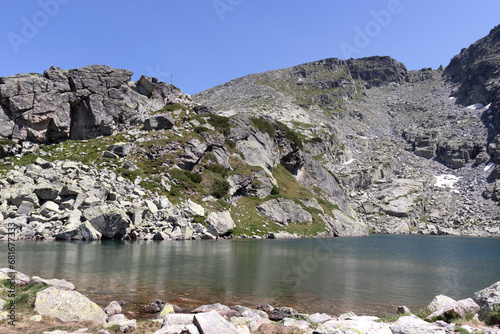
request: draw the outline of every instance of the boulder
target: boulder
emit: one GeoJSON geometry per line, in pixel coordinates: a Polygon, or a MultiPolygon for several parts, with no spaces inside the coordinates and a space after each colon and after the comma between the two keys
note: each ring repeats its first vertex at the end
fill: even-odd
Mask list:
{"type": "Polygon", "coordinates": [[[74,284],[65,280],[66,279],[44,279],[37,276],[33,276],[31,279],[31,283],[38,284],[40,284],[48,286],[53,286],[57,288],[65,290],[70,291],[74,290],[75,288],[74,284]]]}
{"type": "Polygon", "coordinates": [[[54,184],[52,183],[42,183],[37,185],[34,189],[34,193],[42,200],[52,200],[56,198],[59,194],[59,192],[61,189],[54,184]]]}
{"type": "Polygon", "coordinates": [[[161,311],[160,312],[159,316],[158,314],[158,319],[164,319],[167,315],[175,313],[174,306],[170,304],[165,304],[161,311]]]}
{"type": "Polygon", "coordinates": [[[440,324],[433,323],[429,323],[413,315],[408,316],[402,316],[395,322],[389,326],[392,333],[397,334],[419,333],[420,334],[445,334],[452,333],[453,329],[445,324],[439,323],[440,324]]]}
{"type": "Polygon", "coordinates": [[[480,308],[471,298],[460,300],[454,303],[436,311],[429,315],[425,320],[430,321],[434,318],[439,317],[443,317],[446,319],[451,319],[459,317],[460,318],[465,319],[467,314],[475,314],[479,312],[480,308]]]}
{"type": "Polygon", "coordinates": [[[215,236],[223,236],[228,234],[237,227],[233,220],[231,216],[229,211],[217,212],[219,213],[211,212],[209,213],[206,220],[209,225],[208,230],[209,233],[215,236]]]}
{"type": "Polygon", "coordinates": [[[97,231],[102,234],[103,237],[112,238],[122,238],[126,233],[126,229],[131,225],[131,221],[125,212],[117,206],[109,204],[111,205],[105,205],[88,208],[83,211],[83,217],[88,220],[97,231]]]}
{"type": "Polygon", "coordinates": [[[320,324],[333,319],[332,317],[327,314],[323,313],[314,313],[316,314],[311,314],[306,320],[312,323],[316,323],[320,324]]]}
{"type": "Polygon", "coordinates": [[[301,205],[296,203],[292,200],[283,198],[268,200],[257,207],[258,211],[270,219],[281,224],[288,225],[288,223],[312,222],[312,217],[310,213],[303,209],[301,205]]]}
{"type": "Polygon", "coordinates": [[[200,205],[188,199],[187,201],[183,203],[183,209],[186,214],[193,216],[199,216],[201,217],[205,215],[205,211],[203,207],[200,205]]]}
{"type": "Polygon", "coordinates": [[[88,241],[99,240],[101,239],[102,235],[89,221],[84,221],[86,222],[81,222],[71,223],[64,226],[54,237],[58,240],[84,240],[88,241]]]}
{"type": "Polygon", "coordinates": [[[115,315],[123,313],[122,312],[122,308],[120,304],[116,301],[112,301],[104,310],[107,315],[111,317],[111,316],[115,315]]]}
{"type": "Polygon", "coordinates": [[[107,152],[108,151],[120,157],[123,157],[128,155],[136,145],[132,142],[119,142],[121,143],[116,143],[107,148],[107,152]]]}
{"type": "Polygon", "coordinates": [[[143,129],[146,130],[152,130],[171,129],[174,125],[175,124],[175,120],[168,114],[158,114],[148,118],[144,121],[144,124],[143,129]]]}
{"type": "Polygon", "coordinates": [[[35,305],[35,311],[42,315],[58,319],[64,321],[91,321],[99,324],[103,324],[107,321],[107,316],[103,309],[83,295],[76,291],[68,291],[55,287],[51,287],[36,294],[35,305]]]}
{"type": "Polygon", "coordinates": [[[445,308],[457,302],[453,299],[444,295],[437,295],[431,302],[427,307],[428,308],[426,309],[432,313],[445,308]]]}
{"type": "Polygon", "coordinates": [[[156,313],[161,312],[165,304],[163,301],[159,300],[153,300],[147,305],[142,308],[142,312],[145,313],[156,313]]]}
{"type": "Polygon", "coordinates": [[[27,275],[22,273],[15,270],[12,270],[8,268],[1,268],[0,271],[0,281],[3,280],[9,280],[14,277],[15,277],[15,285],[20,286],[24,286],[28,285],[31,281],[30,277],[27,275]]]}
{"type": "Polygon", "coordinates": [[[201,333],[206,333],[229,334],[235,334],[239,333],[238,329],[222,317],[217,311],[211,311],[206,313],[199,313],[194,316],[194,324],[197,326],[201,333]]]}
{"type": "Polygon", "coordinates": [[[479,315],[480,315],[480,319],[484,319],[488,314],[488,313],[492,311],[496,308],[500,308],[500,281],[499,281],[484,289],[474,293],[474,301],[480,306],[480,310],[479,315]]]}
{"type": "Polygon", "coordinates": [[[220,304],[221,303],[215,303],[217,304],[205,305],[201,306],[192,311],[192,313],[203,313],[212,311],[216,311],[220,313],[226,313],[230,311],[231,310],[228,306],[220,304]]]}

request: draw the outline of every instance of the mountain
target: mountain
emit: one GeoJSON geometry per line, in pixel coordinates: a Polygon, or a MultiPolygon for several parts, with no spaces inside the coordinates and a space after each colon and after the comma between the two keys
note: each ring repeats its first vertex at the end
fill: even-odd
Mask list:
{"type": "Polygon", "coordinates": [[[181,239],[241,236],[288,238],[300,236],[359,236],[372,232],[499,236],[500,169],[496,167],[500,159],[499,26],[451,60],[446,68],[408,71],[403,64],[389,57],[374,57],[344,60],[332,58],[239,78],[190,97],[176,87],[145,76],[132,83],[130,71],[95,65],[68,71],[53,67],[41,74],[24,74],[0,78],[0,180],[0,235],[7,237],[10,226],[16,226],[17,238],[95,239],[104,238],[143,239],[181,239]]]}
{"type": "Polygon", "coordinates": [[[211,107],[220,114],[229,115],[245,113],[272,117],[290,126],[304,137],[304,149],[340,180],[349,202],[362,220],[368,223],[372,231],[386,233],[400,233],[498,235],[498,205],[500,184],[496,180],[500,174],[497,164],[500,160],[499,132],[500,26],[496,26],[485,38],[478,41],[452,59],[446,69],[407,71],[404,65],[388,57],[374,57],[346,60],[328,59],[300,65],[291,68],[250,75],[194,95],[195,101],[211,107]]]}

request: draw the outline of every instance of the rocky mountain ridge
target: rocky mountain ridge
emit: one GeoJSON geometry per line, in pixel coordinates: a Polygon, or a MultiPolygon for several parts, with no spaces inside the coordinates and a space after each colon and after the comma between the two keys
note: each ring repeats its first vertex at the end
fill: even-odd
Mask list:
{"type": "Polygon", "coordinates": [[[299,65],[291,68],[250,75],[194,95],[194,101],[213,107],[219,114],[230,115],[238,113],[265,114],[283,122],[300,132],[307,144],[304,149],[309,152],[340,180],[351,205],[374,232],[499,236],[497,195],[498,159],[498,92],[500,43],[499,25],[488,35],[457,55],[446,69],[409,71],[400,63],[388,57],[372,57],[347,61],[330,59],[299,65]]]}
{"type": "Polygon", "coordinates": [[[15,226],[21,238],[96,239],[100,238],[179,239],[244,236],[286,238],[297,236],[341,236],[366,235],[370,232],[500,236],[499,218],[500,179],[499,93],[500,25],[488,35],[457,55],[446,69],[410,71],[401,63],[389,57],[376,57],[342,60],[331,58],[284,69],[246,76],[190,97],[175,87],[145,76],[132,83],[130,71],[95,65],[68,71],[53,67],[42,74],[24,74],[0,79],[0,170],[4,175],[0,183],[1,235],[7,235],[7,226],[15,226]]]}

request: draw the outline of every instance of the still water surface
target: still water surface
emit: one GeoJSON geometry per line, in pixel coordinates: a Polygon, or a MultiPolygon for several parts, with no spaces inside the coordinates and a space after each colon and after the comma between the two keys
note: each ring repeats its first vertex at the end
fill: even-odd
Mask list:
{"type": "MultiPolygon", "coordinates": [[[[415,311],[429,303],[436,294],[444,294],[456,299],[471,297],[473,293],[500,280],[500,239],[387,235],[375,235],[365,238],[304,239],[292,240],[257,240],[249,239],[214,241],[148,241],[132,242],[112,241],[90,242],[17,242],[16,269],[31,276],[35,275],[45,278],[63,278],[74,283],[77,290],[104,307],[112,300],[127,301],[126,310],[137,312],[152,299],[159,299],[190,309],[199,305],[217,302],[233,305],[255,306],[266,303],[293,307],[302,312],[324,312],[336,315],[350,311],[360,314],[383,316],[387,313],[394,313],[393,305],[406,305],[415,311]]],[[[3,268],[8,265],[4,256],[0,262],[3,268]]]]}

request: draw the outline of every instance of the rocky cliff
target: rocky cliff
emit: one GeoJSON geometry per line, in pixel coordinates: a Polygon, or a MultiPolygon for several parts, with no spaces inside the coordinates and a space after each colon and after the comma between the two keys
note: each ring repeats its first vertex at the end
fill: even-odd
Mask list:
{"type": "Polygon", "coordinates": [[[232,235],[281,238],[301,236],[325,236],[366,235],[368,230],[347,202],[345,194],[335,177],[303,149],[303,144],[297,133],[285,125],[270,118],[243,114],[230,118],[214,114],[210,109],[196,103],[175,87],[145,76],[136,82],[130,82],[132,72],[103,66],[90,66],[68,71],[53,67],[42,74],[24,74],[0,79],[1,124],[0,169],[3,176],[0,182],[0,235],[6,236],[13,226],[17,238],[96,240],[102,238],[147,239],[211,239],[232,235]]]}
{"type": "Polygon", "coordinates": [[[42,74],[24,74],[0,79],[0,171],[3,175],[0,181],[0,234],[5,236],[13,225],[19,238],[97,239],[104,238],[147,239],[180,239],[243,236],[286,238],[297,236],[340,236],[365,235],[369,232],[499,236],[500,170],[496,167],[500,159],[499,113],[500,47],[499,27],[495,27],[489,35],[458,54],[445,69],[410,71],[401,63],[389,57],[376,57],[342,60],[331,58],[289,68],[246,76],[190,97],[175,87],[145,76],[132,83],[130,71],[101,66],[91,66],[68,71],[53,67],[42,74]]]}

